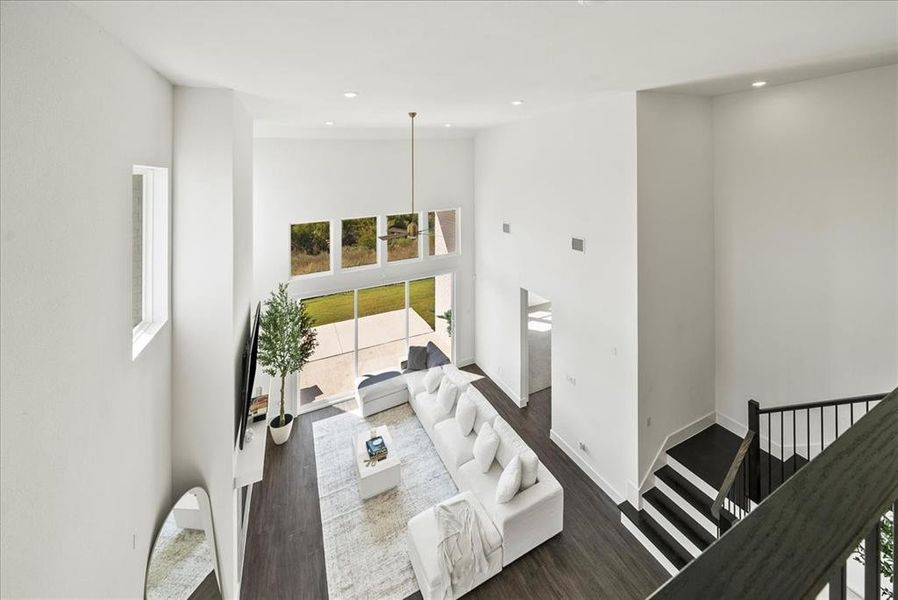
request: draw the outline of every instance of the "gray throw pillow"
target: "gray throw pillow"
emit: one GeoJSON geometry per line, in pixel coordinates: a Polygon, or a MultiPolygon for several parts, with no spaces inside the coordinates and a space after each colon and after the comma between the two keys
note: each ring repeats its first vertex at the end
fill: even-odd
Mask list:
{"type": "Polygon", "coordinates": [[[427,368],[446,365],[451,363],[448,357],[432,342],[428,342],[426,347],[427,359],[427,368]]]}
{"type": "Polygon", "coordinates": [[[408,365],[408,369],[417,371],[418,370],[424,370],[428,368],[428,353],[426,347],[418,346],[409,346],[408,365]]]}

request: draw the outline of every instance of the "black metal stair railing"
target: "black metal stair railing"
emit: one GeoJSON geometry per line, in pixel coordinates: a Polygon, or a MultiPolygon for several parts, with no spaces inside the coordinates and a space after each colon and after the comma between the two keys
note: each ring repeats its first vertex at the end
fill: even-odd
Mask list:
{"type": "MultiPolygon", "coordinates": [[[[773,409],[754,412],[761,427],[752,428],[744,441],[748,449],[734,463],[746,464],[755,479],[764,476],[761,483],[774,490],[725,533],[652,596],[653,600],[692,598],[738,598],[742,600],[777,598],[814,598],[829,584],[829,599],[844,600],[847,594],[846,560],[857,560],[857,550],[862,547],[864,570],[864,599],[898,597],[894,569],[894,549],[898,542],[894,520],[898,514],[898,388],[887,394],[787,407],[778,412],[787,414],[786,424],[780,424],[773,409]],[[792,474],[785,466],[790,457],[785,454],[762,456],[760,439],[769,440],[769,432],[785,431],[791,417],[797,422],[795,435],[778,446],[806,458],[792,474]],[[752,465],[752,446],[763,463],[770,462],[766,473],[752,465]],[[822,432],[819,439],[814,435],[800,436],[802,416],[812,423],[805,431],[822,432]],[[831,413],[831,421],[821,424],[801,411],[821,412],[821,420],[831,413]],[[836,426],[830,406],[840,406],[839,423],[847,427],[836,426]],[[764,414],[773,414],[770,426],[764,414]],[[779,485],[773,474],[779,469],[779,485]],[[805,455],[803,444],[811,448],[805,455]]],[[[738,467],[730,481],[739,482],[738,467]]]]}
{"type": "Polygon", "coordinates": [[[755,434],[748,456],[748,475],[749,497],[756,502],[761,501],[822,451],[885,397],[886,393],[807,403],[763,408],[753,399],[748,401],[748,429],[755,434]],[[766,456],[761,455],[766,439],[766,456]]]}

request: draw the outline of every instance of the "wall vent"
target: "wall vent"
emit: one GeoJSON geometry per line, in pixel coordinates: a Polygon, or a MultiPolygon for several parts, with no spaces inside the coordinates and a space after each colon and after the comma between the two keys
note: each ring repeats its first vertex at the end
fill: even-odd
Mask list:
{"type": "Polygon", "coordinates": [[[510,233],[510,224],[508,223],[503,223],[502,225],[502,229],[503,233],[510,233]]]}
{"type": "Polygon", "coordinates": [[[577,238],[575,237],[571,239],[571,248],[575,251],[584,252],[584,243],[585,243],[583,238],[577,238]]]}

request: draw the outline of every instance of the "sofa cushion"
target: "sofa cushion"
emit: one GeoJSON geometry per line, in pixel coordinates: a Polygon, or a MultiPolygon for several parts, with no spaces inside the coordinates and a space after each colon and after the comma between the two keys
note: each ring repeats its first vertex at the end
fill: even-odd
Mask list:
{"type": "Polygon", "coordinates": [[[469,392],[462,393],[458,400],[455,415],[455,420],[461,436],[466,436],[470,435],[473,429],[477,413],[477,406],[470,397],[469,392]]]}
{"type": "Polygon", "coordinates": [[[472,433],[466,436],[462,436],[455,419],[447,419],[435,424],[433,431],[433,442],[447,468],[454,477],[459,466],[473,460],[473,448],[477,435],[472,433]]]}
{"type": "Polygon", "coordinates": [[[521,487],[522,471],[522,463],[519,456],[514,456],[503,470],[498,482],[496,492],[496,504],[502,504],[507,503],[517,494],[521,487]]]}
{"type": "Polygon", "coordinates": [[[492,425],[497,417],[498,413],[480,391],[473,386],[469,386],[466,392],[477,407],[477,412],[474,424],[473,431],[478,432],[484,423],[488,422],[492,425]]]}
{"type": "Polygon", "coordinates": [[[473,449],[474,461],[483,473],[487,472],[494,461],[496,451],[499,444],[499,438],[489,423],[484,423],[477,435],[473,449]]]}
{"type": "Polygon", "coordinates": [[[458,470],[457,484],[459,489],[472,492],[483,504],[491,516],[495,507],[496,490],[502,473],[502,469],[497,462],[493,461],[488,471],[482,472],[476,460],[472,460],[461,465],[458,470]]]}
{"type": "Polygon", "coordinates": [[[443,373],[441,367],[436,367],[428,370],[423,380],[424,388],[427,393],[434,393],[436,392],[443,377],[443,373]]]}
{"type": "Polygon", "coordinates": [[[433,427],[437,423],[450,418],[450,415],[445,414],[439,406],[436,393],[430,394],[423,392],[415,398],[413,407],[420,422],[431,438],[433,437],[433,427]]]}
{"type": "Polygon", "coordinates": [[[447,416],[452,414],[458,395],[458,389],[454,383],[447,377],[443,377],[437,393],[437,401],[440,409],[447,416]]]}
{"type": "Polygon", "coordinates": [[[496,459],[503,468],[509,464],[512,458],[529,449],[529,448],[516,432],[500,417],[496,417],[493,427],[499,439],[499,444],[496,454],[496,459]]]}
{"type": "Polygon", "coordinates": [[[410,397],[413,398],[425,390],[424,381],[428,371],[418,371],[404,370],[403,375],[410,397]]]}
{"type": "Polygon", "coordinates": [[[437,366],[441,366],[452,363],[450,360],[433,342],[429,341],[426,346],[427,356],[427,367],[429,368],[437,366]]]}
{"type": "Polygon", "coordinates": [[[470,381],[467,375],[453,364],[447,364],[442,367],[443,374],[453,382],[460,391],[464,391],[470,387],[470,381]]]}
{"type": "Polygon", "coordinates": [[[538,479],[539,462],[537,456],[531,448],[518,455],[522,464],[522,473],[521,490],[525,490],[535,484],[538,479]]]}
{"type": "Polygon", "coordinates": [[[427,358],[428,357],[427,348],[423,346],[409,346],[407,369],[417,371],[428,369],[427,358]]]}

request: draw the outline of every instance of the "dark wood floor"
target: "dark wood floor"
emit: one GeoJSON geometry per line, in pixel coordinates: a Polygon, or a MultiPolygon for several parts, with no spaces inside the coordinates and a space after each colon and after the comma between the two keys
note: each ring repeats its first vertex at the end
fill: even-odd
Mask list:
{"type": "MultiPolygon", "coordinates": [[[[549,439],[551,388],[531,396],[528,407],[520,410],[491,380],[484,378],[474,384],[496,408],[499,413],[524,439],[563,486],[565,493],[564,531],[503,569],[501,573],[466,596],[472,598],[645,598],[669,576],[621,524],[618,507],[549,439]]],[[[303,415],[298,419],[290,440],[280,448],[268,443],[264,478],[254,489],[241,594],[245,599],[268,598],[327,599],[327,588],[311,423],[354,408],[354,400],[344,404],[303,415]]],[[[482,374],[475,365],[466,369],[482,374]]]]}

